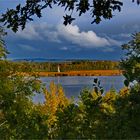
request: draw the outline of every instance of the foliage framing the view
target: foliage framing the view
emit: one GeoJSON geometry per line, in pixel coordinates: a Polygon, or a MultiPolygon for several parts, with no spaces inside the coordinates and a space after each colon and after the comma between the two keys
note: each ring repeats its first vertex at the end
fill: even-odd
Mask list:
{"type": "Polygon", "coordinates": [[[125,85],[128,86],[129,86],[130,81],[132,84],[133,82],[136,83],[136,82],[140,83],[140,33],[137,33],[132,35],[133,39],[126,44],[122,45],[122,47],[126,54],[125,53],[125,58],[121,61],[121,65],[124,70],[125,70],[124,75],[126,79],[125,81],[125,85]]]}
{"type": "MultiPolygon", "coordinates": [[[[32,98],[34,94],[34,92],[42,92],[40,83],[35,76],[32,75],[28,77],[26,77],[23,75],[19,75],[18,73],[22,67],[21,68],[14,65],[10,62],[6,60],[0,59],[0,139],[28,139],[37,138],[41,139],[45,137],[48,133],[43,133],[47,130],[48,126],[45,123],[47,116],[43,116],[33,103],[32,98]]],[[[1,44],[0,49],[1,58],[5,57],[7,53],[3,39],[3,35],[5,34],[3,28],[1,28],[0,33],[0,40],[1,44]]]]}
{"type": "MultiPolygon", "coordinates": [[[[134,85],[133,88],[129,89],[126,87],[120,90],[119,94],[113,88],[105,94],[100,82],[96,79],[94,79],[94,86],[93,90],[86,89],[81,92],[79,97],[79,101],[76,102],[66,98],[62,88],[63,87],[57,86],[52,82],[50,86],[50,90],[46,90],[45,88],[40,85],[40,81],[35,77],[33,75],[28,77],[18,73],[23,70],[24,64],[19,67],[11,62],[5,60],[1,60],[0,63],[0,138],[3,139],[74,139],[125,139],[140,138],[140,131],[139,127],[140,119],[140,93],[140,88],[139,84],[134,85]],[[46,100],[41,104],[35,104],[32,99],[34,92],[40,92],[44,93],[46,100]]],[[[127,50],[131,52],[130,47],[139,54],[138,50],[139,48],[139,34],[136,34],[130,44],[124,45],[127,50]]],[[[122,66],[126,70],[125,73],[126,78],[128,79],[126,75],[132,76],[132,81],[136,79],[137,80],[139,69],[137,69],[132,73],[127,71],[127,67],[125,67],[124,63],[129,64],[129,61],[123,60],[122,66]]],[[[129,65],[131,66],[129,70],[135,69],[135,66],[139,65],[139,59],[136,59],[136,65],[129,65]]],[[[131,56],[136,53],[131,53],[129,59],[135,60],[135,57],[131,56]]],[[[26,66],[25,70],[29,71],[26,66]]],[[[128,52],[126,56],[129,55],[128,52]]]]}
{"type": "MultiPolygon", "coordinates": [[[[140,139],[140,100],[140,96],[139,73],[140,73],[139,64],[140,34],[138,33],[134,35],[134,36],[132,41],[122,47],[127,51],[126,58],[122,62],[122,67],[125,71],[124,75],[126,78],[125,85],[128,86],[132,82],[137,81],[130,90],[128,87],[121,89],[119,93],[112,89],[103,95],[102,87],[98,86],[99,81],[96,79],[94,80],[95,84],[93,90],[86,89],[81,92],[78,102],[72,102],[67,99],[64,94],[62,88],[53,84],[50,87],[50,91],[43,88],[41,88],[40,81],[33,76],[24,78],[25,76],[17,74],[20,70],[14,65],[7,61],[3,60],[0,61],[0,138],[3,139],[71,139],[136,139],[140,139]],[[33,103],[32,98],[35,92],[40,92],[38,91],[45,93],[46,99],[43,104],[37,104],[33,103]]],[[[5,50],[2,49],[1,58],[6,55],[5,50]]],[[[1,40],[4,38],[0,38],[1,42],[1,47],[4,48],[4,42],[1,40]]],[[[3,30],[1,30],[1,36],[3,36],[3,30]]]]}
{"type": "Polygon", "coordinates": [[[5,46],[5,40],[4,42],[3,37],[4,35],[5,37],[6,33],[2,27],[0,25],[0,58],[6,58],[6,56],[8,53],[8,52],[5,46]]]}
{"type": "MultiPolygon", "coordinates": [[[[91,23],[96,23],[96,24],[100,23],[102,19],[111,19],[113,16],[113,11],[117,11],[115,10],[121,11],[121,8],[123,4],[124,3],[118,0],[91,0],[93,1],[87,0],[26,0],[26,2],[25,6],[23,6],[20,4],[16,6],[16,9],[8,9],[8,11],[4,14],[2,14],[2,16],[0,19],[0,21],[4,23],[7,27],[12,29],[15,32],[17,32],[19,26],[20,27],[23,29],[25,28],[27,22],[29,21],[33,21],[32,15],[33,16],[35,15],[40,18],[42,17],[42,10],[48,8],[53,8],[54,4],[55,5],[62,7],[66,10],[71,12],[71,14],[65,14],[67,15],[63,16],[64,20],[64,25],[71,24],[73,20],[75,20],[76,19],[72,17],[73,10],[79,13],[79,16],[88,12],[89,10],[90,12],[90,14],[93,20],[91,23]]],[[[137,4],[139,4],[140,2],[139,0],[137,0],[137,4]]],[[[135,0],[131,0],[134,2],[135,2],[135,0]]]]}

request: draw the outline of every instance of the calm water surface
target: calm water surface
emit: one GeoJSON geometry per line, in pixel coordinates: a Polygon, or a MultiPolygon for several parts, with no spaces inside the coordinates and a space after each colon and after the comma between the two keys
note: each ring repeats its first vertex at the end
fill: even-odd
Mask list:
{"type": "MultiPolygon", "coordinates": [[[[78,98],[78,96],[83,88],[87,88],[92,89],[93,87],[93,82],[94,78],[98,78],[101,82],[101,84],[105,91],[107,91],[112,87],[113,87],[118,91],[124,86],[123,83],[124,77],[122,76],[101,76],[97,77],[93,76],[67,76],[65,77],[42,77],[40,78],[43,83],[45,84],[47,89],[49,89],[49,85],[52,80],[55,84],[59,84],[62,85],[63,88],[67,97],[69,97],[69,98],[73,96],[76,98],[78,98]]],[[[35,96],[34,99],[35,102],[43,102],[44,100],[44,96],[40,94],[35,96]]]]}

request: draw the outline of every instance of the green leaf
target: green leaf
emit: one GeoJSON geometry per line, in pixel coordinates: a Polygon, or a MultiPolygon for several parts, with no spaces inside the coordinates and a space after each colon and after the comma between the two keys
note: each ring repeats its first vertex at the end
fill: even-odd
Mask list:
{"type": "Polygon", "coordinates": [[[96,78],[94,78],[94,83],[96,83],[97,85],[98,79],[96,78]]]}
{"type": "Polygon", "coordinates": [[[129,85],[129,81],[127,80],[125,80],[124,83],[127,88],[129,85]]]}

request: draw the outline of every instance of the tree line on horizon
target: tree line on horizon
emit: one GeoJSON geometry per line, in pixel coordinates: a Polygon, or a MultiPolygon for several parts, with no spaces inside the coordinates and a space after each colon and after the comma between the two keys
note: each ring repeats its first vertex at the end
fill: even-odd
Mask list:
{"type": "Polygon", "coordinates": [[[26,72],[30,70],[31,69],[33,70],[31,71],[38,72],[57,72],[58,70],[58,65],[59,67],[61,72],[73,71],[90,70],[118,70],[120,69],[119,64],[119,62],[115,61],[80,61],[64,62],[25,62],[27,61],[14,62],[10,61],[8,62],[12,64],[10,65],[14,65],[18,68],[17,69],[19,68],[19,71],[26,72]]]}

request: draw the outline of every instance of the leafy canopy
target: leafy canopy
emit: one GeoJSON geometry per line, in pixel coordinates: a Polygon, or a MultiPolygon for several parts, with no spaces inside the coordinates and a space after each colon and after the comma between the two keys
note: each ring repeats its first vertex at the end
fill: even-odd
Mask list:
{"type": "Polygon", "coordinates": [[[133,34],[133,39],[126,44],[122,45],[122,47],[125,52],[125,56],[121,62],[121,66],[125,71],[124,75],[126,78],[125,82],[124,82],[126,86],[129,86],[130,81],[131,82],[135,82],[136,84],[136,82],[140,83],[140,33],[133,34]]]}
{"type": "Polygon", "coordinates": [[[3,36],[7,35],[5,34],[7,33],[3,31],[5,30],[0,26],[0,58],[6,58],[6,56],[8,53],[8,52],[5,46],[5,41],[3,40],[3,36]]]}
{"type": "Polygon", "coordinates": [[[38,77],[36,77],[32,75],[27,77],[23,76],[25,75],[17,74],[23,67],[19,68],[17,65],[10,62],[2,58],[6,57],[7,52],[5,48],[5,44],[3,40],[3,36],[6,34],[1,26],[0,31],[0,83],[0,138],[3,139],[45,139],[48,133],[46,132],[48,129],[48,125],[44,123],[47,119],[47,116],[45,116],[37,109],[32,100],[32,96],[33,97],[35,92],[42,92],[43,88],[37,78],[38,77]]]}
{"type": "MultiPolygon", "coordinates": [[[[15,32],[17,32],[19,26],[20,27],[23,29],[25,28],[27,22],[29,21],[33,21],[32,15],[33,17],[34,15],[40,18],[42,17],[42,10],[44,9],[53,8],[54,4],[55,5],[62,7],[67,11],[69,11],[72,13],[70,14],[65,14],[67,15],[63,16],[64,20],[64,25],[71,24],[73,20],[75,20],[76,19],[72,17],[73,10],[79,13],[79,16],[88,12],[89,11],[92,18],[93,19],[91,23],[96,23],[96,24],[100,23],[102,19],[111,19],[113,16],[113,11],[121,11],[121,8],[123,4],[124,3],[119,0],[26,0],[26,4],[23,6],[20,5],[22,4],[17,5],[15,9],[8,9],[6,13],[4,14],[2,14],[2,16],[0,19],[0,21],[4,23],[7,27],[12,29],[15,32]]],[[[134,2],[136,1],[138,5],[140,2],[140,0],[131,0],[134,2]]]]}

